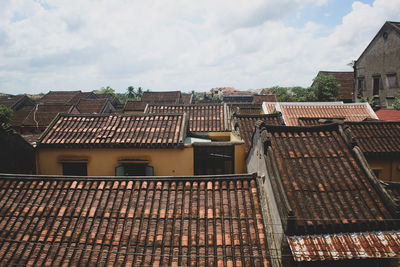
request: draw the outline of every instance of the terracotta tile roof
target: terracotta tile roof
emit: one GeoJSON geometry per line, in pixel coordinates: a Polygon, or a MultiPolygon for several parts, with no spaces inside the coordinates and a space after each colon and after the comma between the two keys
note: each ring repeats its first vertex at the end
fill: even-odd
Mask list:
{"type": "Polygon", "coordinates": [[[73,111],[73,105],[51,104],[37,104],[37,111],[35,106],[24,106],[18,110],[14,111],[12,119],[11,124],[14,128],[21,129],[26,127],[31,128],[36,128],[37,126],[42,130],[50,124],[52,120],[56,117],[58,113],[67,113],[73,111]]]}
{"type": "Polygon", "coordinates": [[[355,154],[340,133],[338,124],[332,124],[321,126],[298,127],[278,126],[262,124],[261,127],[263,139],[266,140],[264,149],[269,151],[268,158],[273,159],[277,173],[270,171],[272,182],[277,190],[275,197],[282,200],[280,205],[286,209],[285,216],[288,216],[288,226],[287,235],[296,235],[313,234],[396,229],[400,225],[392,219],[398,219],[397,209],[383,189],[371,176],[367,176],[366,171],[356,158],[355,154]]]}
{"type": "Polygon", "coordinates": [[[400,110],[388,109],[379,109],[379,110],[375,112],[379,120],[392,121],[400,121],[400,110]]]}
{"type": "Polygon", "coordinates": [[[278,102],[276,105],[276,110],[281,112],[284,120],[287,126],[298,126],[298,118],[302,117],[306,117],[339,118],[344,117],[346,121],[361,121],[368,118],[377,119],[376,115],[368,103],[359,103],[345,104],[338,102],[294,102],[290,103],[286,102],[278,102]]]}
{"type": "Polygon", "coordinates": [[[272,94],[268,94],[270,95],[254,95],[254,103],[257,104],[261,105],[264,102],[276,102],[277,100],[276,96],[272,94]]]}
{"type": "Polygon", "coordinates": [[[187,105],[189,104],[193,104],[193,95],[189,93],[188,94],[184,93],[181,94],[182,99],[182,103],[187,105]]]}
{"type": "Polygon", "coordinates": [[[166,91],[164,92],[144,92],[141,99],[143,102],[151,104],[173,104],[171,105],[177,104],[181,104],[181,92],[179,91],[166,91]]]}
{"type": "Polygon", "coordinates": [[[262,107],[264,114],[272,114],[277,113],[276,106],[277,102],[263,102],[262,107]]]}
{"type": "Polygon", "coordinates": [[[102,99],[106,98],[107,99],[114,105],[118,105],[121,104],[118,98],[113,95],[109,93],[105,93],[107,94],[96,94],[97,98],[102,99]]]}
{"type": "Polygon", "coordinates": [[[320,75],[330,75],[334,76],[336,81],[341,85],[339,89],[339,100],[352,100],[352,95],[354,91],[355,86],[354,85],[354,73],[353,71],[349,72],[327,71],[321,71],[317,74],[320,75]]]}
{"type": "Polygon", "coordinates": [[[123,112],[141,112],[143,113],[146,107],[147,103],[146,103],[142,101],[138,101],[128,100],[128,102],[127,100],[123,109],[123,112]]]}
{"type": "Polygon", "coordinates": [[[44,133],[39,141],[39,146],[62,147],[132,147],[161,148],[182,147],[186,132],[187,123],[184,114],[156,114],[134,115],[121,115],[117,114],[111,115],[82,115],[60,114],[44,133]]]}
{"type": "Polygon", "coordinates": [[[346,124],[351,130],[351,136],[356,140],[356,145],[360,147],[361,151],[367,156],[384,157],[400,156],[400,122],[369,121],[362,122],[347,122],[346,124]]]}
{"type": "Polygon", "coordinates": [[[246,95],[233,95],[223,96],[223,102],[226,103],[231,103],[229,104],[238,103],[247,103],[251,104],[254,103],[254,96],[247,93],[246,95]]]}
{"type": "Polygon", "coordinates": [[[400,255],[400,231],[385,231],[383,232],[365,232],[347,233],[333,234],[317,235],[291,236],[287,238],[291,250],[295,261],[316,261],[339,260],[359,259],[378,258],[394,258],[400,255]]]}
{"type": "Polygon", "coordinates": [[[25,97],[27,96],[23,95],[19,95],[13,96],[9,95],[5,96],[0,96],[0,105],[3,105],[9,108],[13,109],[13,107],[25,97]]]}
{"type": "Polygon", "coordinates": [[[244,115],[256,115],[261,114],[261,109],[262,111],[261,104],[230,104],[229,106],[231,110],[231,113],[234,113],[244,115]]]}
{"type": "Polygon", "coordinates": [[[0,265],[33,265],[37,266],[86,265],[184,266],[271,266],[268,258],[266,234],[263,222],[256,180],[252,175],[208,177],[186,177],[172,178],[154,177],[150,178],[116,177],[61,177],[23,176],[11,177],[0,174],[0,265]]]}
{"type": "Polygon", "coordinates": [[[85,114],[102,114],[107,104],[111,102],[106,98],[102,98],[104,99],[80,99],[77,105],[76,106],[80,113],[85,114]]]}
{"type": "Polygon", "coordinates": [[[245,143],[246,147],[246,152],[248,152],[252,146],[253,134],[256,128],[256,125],[255,127],[257,121],[262,121],[268,124],[278,125],[282,125],[283,121],[280,114],[254,115],[238,115],[234,114],[233,121],[237,122],[238,129],[241,137],[245,143]]]}
{"type": "Polygon", "coordinates": [[[22,125],[24,121],[28,116],[31,112],[35,110],[35,106],[24,106],[18,110],[13,112],[12,120],[11,121],[11,125],[15,127],[22,126],[22,125]]]}
{"type": "Polygon", "coordinates": [[[93,98],[97,98],[95,94],[92,92],[70,91],[51,91],[45,95],[39,100],[38,99],[38,103],[45,104],[71,104],[76,105],[79,101],[80,99],[93,98]]]}
{"type": "Polygon", "coordinates": [[[223,104],[200,104],[198,105],[149,105],[145,111],[145,113],[159,113],[163,114],[174,113],[187,113],[189,118],[189,131],[196,132],[217,132],[230,131],[230,120],[228,114],[227,106],[223,104]]]}

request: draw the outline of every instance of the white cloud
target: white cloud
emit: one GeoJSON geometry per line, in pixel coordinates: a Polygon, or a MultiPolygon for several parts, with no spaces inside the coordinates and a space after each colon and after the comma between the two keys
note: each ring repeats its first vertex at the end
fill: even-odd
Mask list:
{"type": "Polygon", "coordinates": [[[285,18],[296,15],[309,5],[325,5],[329,0],[238,0],[234,1],[220,0],[189,1],[185,0],[161,1],[157,0],[139,1],[117,0],[113,1],[19,0],[2,0],[0,4],[0,91],[14,93],[55,90],[92,90],[108,85],[121,90],[131,85],[158,90],[205,90],[217,86],[233,86],[241,89],[265,87],[275,85],[308,85],[319,69],[338,70],[352,70],[345,65],[356,59],[386,20],[400,20],[400,7],[397,0],[376,0],[372,6],[354,2],[350,13],[343,17],[342,23],[329,31],[330,35],[321,37],[319,33],[322,29],[326,31],[326,27],[311,21],[295,28],[284,25],[285,18]]]}

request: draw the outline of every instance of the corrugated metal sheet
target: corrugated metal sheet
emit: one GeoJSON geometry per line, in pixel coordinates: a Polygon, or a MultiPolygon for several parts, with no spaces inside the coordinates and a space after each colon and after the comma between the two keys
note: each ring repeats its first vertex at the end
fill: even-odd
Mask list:
{"type": "Polygon", "coordinates": [[[386,231],[384,232],[366,232],[348,233],[317,235],[293,236],[286,237],[292,252],[295,261],[313,261],[336,260],[358,259],[377,258],[385,258],[400,257],[400,231],[386,231]]]}

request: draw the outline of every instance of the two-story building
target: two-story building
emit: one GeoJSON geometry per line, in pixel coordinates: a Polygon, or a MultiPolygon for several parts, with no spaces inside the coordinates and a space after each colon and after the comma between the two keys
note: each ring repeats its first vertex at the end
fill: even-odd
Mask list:
{"type": "Polygon", "coordinates": [[[399,78],[400,72],[400,22],[387,21],[382,27],[360,56],[354,63],[354,75],[355,79],[354,102],[360,102],[362,97],[367,97],[374,100],[377,105],[384,108],[392,108],[393,99],[400,96],[399,78]]]}

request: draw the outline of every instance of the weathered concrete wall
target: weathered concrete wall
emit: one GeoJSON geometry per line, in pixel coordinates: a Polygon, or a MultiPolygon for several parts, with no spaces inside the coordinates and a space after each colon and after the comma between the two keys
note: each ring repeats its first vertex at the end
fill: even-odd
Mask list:
{"type": "Polygon", "coordinates": [[[391,108],[391,104],[394,98],[400,96],[399,78],[400,72],[400,34],[389,25],[385,24],[378,34],[356,63],[355,66],[356,79],[355,84],[355,98],[356,102],[360,102],[362,95],[363,97],[376,98],[379,102],[380,107],[391,108]],[[380,76],[380,85],[379,96],[374,96],[373,91],[373,78],[379,76],[380,76]],[[393,88],[389,88],[387,75],[390,75],[395,73],[397,77],[397,86],[393,88]],[[358,93],[359,84],[359,78],[363,78],[364,82],[363,89],[358,93]]]}
{"type": "Polygon", "coordinates": [[[260,190],[260,198],[267,237],[268,244],[268,248],[270,252],[272,266],[283,266],[281,259],[282,242],[284,237],[281,221],[270,179],[268,174],[266,160],[264,154],[264,145],[260,137],[260,134],[257,128],[253,138],[253,144],[252,148],[249,152],[249,155],[247,159],[247,169],[249,173],[257,173],[259,177],[258,182],[260,190]]]}

